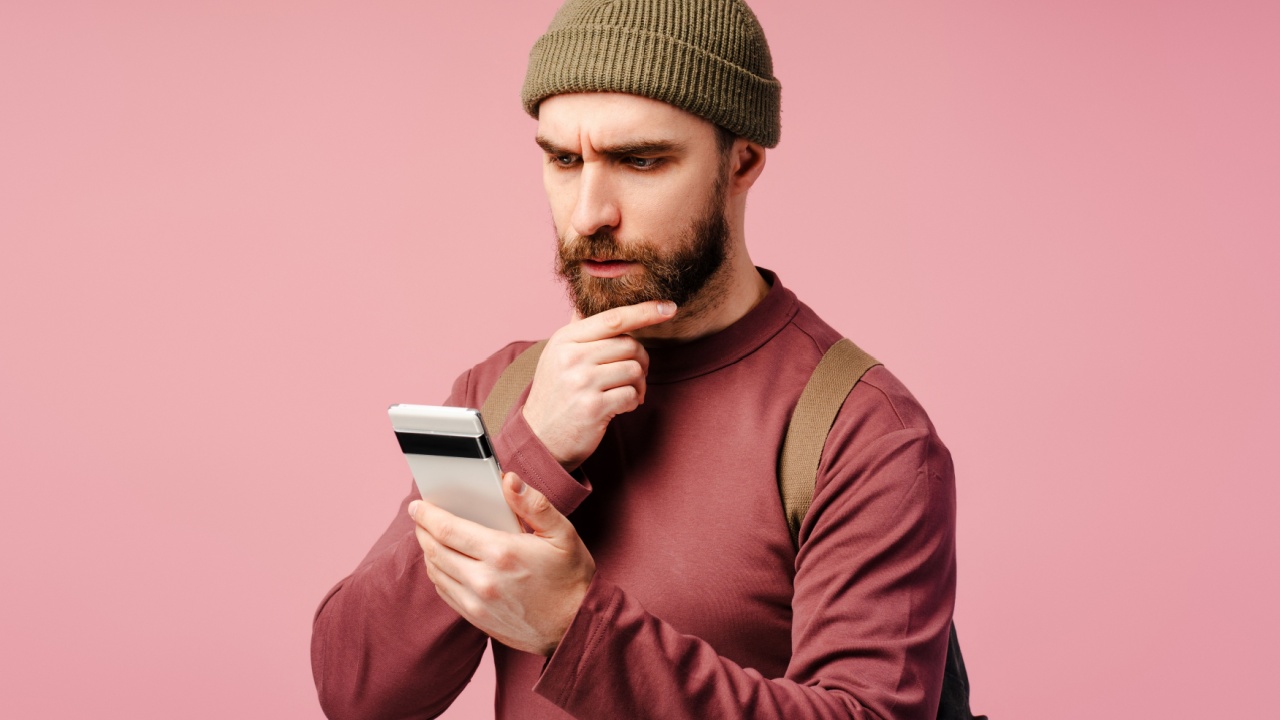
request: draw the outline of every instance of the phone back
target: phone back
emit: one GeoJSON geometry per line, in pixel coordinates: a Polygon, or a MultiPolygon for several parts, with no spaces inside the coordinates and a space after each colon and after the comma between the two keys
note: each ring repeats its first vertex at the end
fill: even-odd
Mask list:
{"type": "Polygon", "coordinates": [[[398,440],[422,497],[458,516],[492,528],[512,532],[522,532],[521,527],[504,499],[501,489],[501,471],[479,413],[476,409],[417,405],[392,405],[388,411],[398,440]]]}

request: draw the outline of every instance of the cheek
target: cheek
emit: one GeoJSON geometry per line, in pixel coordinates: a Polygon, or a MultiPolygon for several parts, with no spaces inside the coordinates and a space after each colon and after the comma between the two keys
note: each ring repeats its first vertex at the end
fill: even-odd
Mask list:
{"type": "Polygon", "coordinates": [[[646,188],[641,192],[632,193],[624,207],[625,215],[636,230],[645,229],[647,235],[657,232],[669,232],[674,228],[684,228],[702,211],[710,190],[701,183],[687,181],[666,183],[646,188]]]}

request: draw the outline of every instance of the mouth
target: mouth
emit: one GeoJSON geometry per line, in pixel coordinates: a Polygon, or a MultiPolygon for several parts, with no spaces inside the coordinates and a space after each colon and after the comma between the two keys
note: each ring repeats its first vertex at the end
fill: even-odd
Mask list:
{"type": "Polygon", "coordinates": [[[626,274],[639,266],[639,263],[629,261],[599,258],[581,260],[581,266],[588,275],[599,278],[615,278],[626,274]]]}

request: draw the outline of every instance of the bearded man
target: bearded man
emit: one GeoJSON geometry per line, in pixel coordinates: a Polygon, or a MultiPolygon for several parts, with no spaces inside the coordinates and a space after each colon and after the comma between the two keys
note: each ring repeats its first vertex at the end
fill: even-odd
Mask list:
{"type": "MultiPolygon", "coordinates": [[[[334,718],[428,718],[441,713],[469,682],[491,637],[497,676],[496,716],[503,718],[933,718],[937,712],[954,600],[954,480],[950,457],[921,406],[882,365],[869,369],[840,406],[823,448],[811,505],[793,538],[779,501],[778,458],[797,399],[822,357],[842,337],[749,256],[744,229],[746,199],[780,133],[780,88],[759,22],[741,0],[568,0],[532,51],[522,97],[544,152],[543,178],[558,237],[558,267],[575,308],[575,318],[547,340],[529,388],[494,439],[507,501],[531,532],[516,535],[483,528],[425,502],[413,488],[390,527],[353,574],[332,590],[316,613],[312,663],[323,708],[334,718]]],[[[459,377],[445,404],[479,408],[505,369],[530,343],[512,343],[459,377]]]]}

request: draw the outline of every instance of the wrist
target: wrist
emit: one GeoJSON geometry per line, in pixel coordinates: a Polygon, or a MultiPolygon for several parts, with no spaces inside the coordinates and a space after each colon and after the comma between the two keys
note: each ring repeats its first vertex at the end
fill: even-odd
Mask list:
{"type": "Polygon", "coordinates": [[[525,422],[536,439],[540,442],[547,452],[566,472],[571,473],[581,465],[583,459],[577,459],[570,457],[558,450],[559,445],[553,433],[545,430],[536,411],[530,412],[528,403],[520,409],[525,422]]]}
{"type": "Polygon", "coordinates": [[[575,620],[585,601],[593,579],[595,570],[592,560],[584,581],[576,587],[569,601],[566,613],[556,629],[554,638],[539,652],[545,657],[549,657],[556,651],[575,620]]]}

